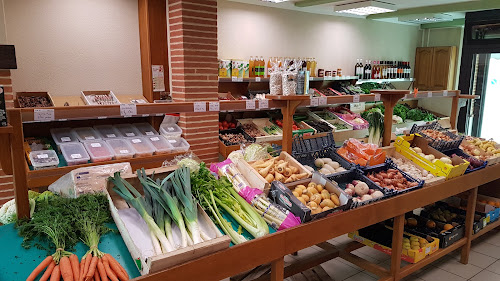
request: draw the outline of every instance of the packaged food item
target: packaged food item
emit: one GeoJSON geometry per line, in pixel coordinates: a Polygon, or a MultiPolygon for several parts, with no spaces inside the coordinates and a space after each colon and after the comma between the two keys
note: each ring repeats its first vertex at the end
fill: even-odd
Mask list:
{"type": "Polygon", "coordinates": [[[324,77],[325,75],[325,70],[323,69],[318,69],[318,76],[316,77],[324,77]]]}
{"type": "Polygon", "coordinates": [[[31,165],[30,152],[34,151],[47,150],[54,150],[54,149],[51,144],[49,139],[46,138],[28,137],[24,139],[24,149],[26,157],[28,161],[29,165],[31,165]]]}
{"type": "Polygon", "coordinates": [[[119,160],[120,159],[126,159],[133,158],[135,155],[135,150],[130,143],[130,142],[125,139],[110,139],[106,140],[106,142],[109,146],[113,152],[114,154],[115,159],[119,160]]]}
{"type": "Polygon", "coordinates": [[[188,142],[183,138],[178,138],[180,139],[169,139],[168,141],[174,148],[174,152],[185,152],[189,150],[190,146],[188,142]]]}
{"type": "Polygon", "coordinates": [[[145,122],[141,123],[135,123],[133,124],[143,136],[149,136],[158,135],[158,132],[148,123],[145,122]]]}
{"type": "Polygon", "coordinates": [[[114,127],[125,137],[138,137],[143,135],[139,132],[139,131],[134,125],[130,124],[119,124],[114,127]]]}
{"type": "Polygon", "coordinates": [[[101,137],[103,139],[111,139],[120,138],[124,136],[116,129],[116,128],[111,125],[98,125],[93,127],[98,133],[101,137]]]}
{"type": "Polygon", "coordinates": [[[112,150],[104,140],[95,140],[93,141],[86,141],[85,140],[84,145],[87,151],[88,152],[92,163],[100,162],[109,161],[113,159],[114,154],[112,150]]]}
{"type": "Polygon", "coordinates": [[[249,61],[239,60],[232,60],[231,63],[231,77],[240,78],[248,78],[249,76],[249,61]]]}
{"type": "Polygon", "coordinates": [[[174,148],[163,136],[157,135],[153,135],[155,136],[150,136],[144,137],[148,139],[155,148],[155,154],[160,154],[171,153],[174,149],[174,148]]]}
{"type": "Polygon", "coordinates": [[[33,167],[34,170],[37,170],[51,168],[57,168],[59,164],[59,159],[55,151],[53,150],[39,150],[37,151],[31,151],[29,154],[29,158],[33,167]]]}
{"type": "Polygon", "coordinates": [[[81,128],[77,128],[73,129],[77,137],[81,142],[91,140],[100,140],[101,138],[99,135],[93,128],[89,127],[79,127],[81,128]]]}
{"type": "Polygon", "coordinates": [[[166,124],[162,123],[160,126],[160,134],[167,139],[178,139],[180,138],[182,133],[182,129],[177,125],[175,124],[166,124]]]}
{"type": "Polygon", "coordinates": [[[50,132],[54,141],[59,148],[61,144],[65,143],[69,143],[78,142],[78,138],[76,134],[70,129],[72,128],[52,128],[51,127],[50,132]]]}
{"type": "Polygon", "coordinates": [[[223,60],[219,60],[219,77],[222,78],[231,78],[231,60],[227,60],[221,59],[223,60]]]}
{"type": "Polygon", "coordinates": [[[139,137],[135,137],[133,138],[128,138],[126,139],[132,146],[135,150],[136,154],[135,153],[136,157],[140,157],[149,156],[153,155],[155,151],[155,148],[147,138],[139,137]]]}
{"type": "Polygon", "coordinates": [[[63,155],[69,167],[70,166],[84,164],[86,164],[90,159],[90,158],[83,144],[74,142],[75,143],[64,143],[60,145],[60,148],[63,155]]]}
{"type": "Polygon", "coordinates": [[[356,139],[352,138],[344,142],[343,146],[336,151],[337,153],[349,162],[363,166],[372,166],[384,163],[386,156],[386,151],[384,151],[375,144],[363,143],[356,139]]]}

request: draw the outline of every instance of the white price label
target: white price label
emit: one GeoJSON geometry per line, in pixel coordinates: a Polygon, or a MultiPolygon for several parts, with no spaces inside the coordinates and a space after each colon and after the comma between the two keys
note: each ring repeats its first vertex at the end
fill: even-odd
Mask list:
{"type": "Polygon", "coordinates": [[[265,109],[269,108],[269,100],[267,99],[261,99],[263,100],[259,100],[259,109],[265,109]]]}
{"type": "Polygon", "coordinates": [[[255,77],[255,80],[256,82],[260,82],[261,81],[261,77],[255,77]]]}
{"type": "Polygon", "coordinates": [[[105,116],[99,116],[98,119],[107,119],[107,117],[105,116]]]}
{"type": "Polygon", "coordinates": [[[255,104],[255,100],[251,99],[253,100],[246,100],[246,109],[249,110],[254,110],[256,108],[255,104]]]}
{"type": "Polygon", "coordinates": [[[107,134],[105,135],[109,138],[114,138],[117,136],[114,134],[107,134]]]}
{"type": "Polygon", "coordinates": [[[120,104],[120,115],[124,117],[128,117],[132,116],[137,115],[137,111],[136,104],[120,104]]]}
{"type": "Polygon", "coordinates": [[[220,103],[218,102],[209,102],[209,111],[220,111],[220,103]]]}
{"type": "Polygon", "coordinates": [[[353,98],[353,103],[359,103],[360,101],[360,95],[354,95],[353,98]]]}
{"type": "Polygon", "coordinates": [[[131,139],[132,143],[136,144],[134,143],[139,143],[143,142],[139,139],[132,139],[132,141],[131,139]]]}
{"type": "Polygon", "coordinates": [[[154,135],[154,132],[150,131],[146,131],[145,134],[149,136],[152,135],[154,135]]]}
{"type": "Polygon", "coordinates": [[[206,102],[194,102],[194,112],[206,112],[206,102]]]}
{"type": "Polygon", "coordinates": [[[361,102],[359,103],[352,103],[351,106],[351,110],[356,112],[360,112],[365,110],[366,107],[365,102],[361,102]]]}
{"type": "Polygon", "coordinates": [[[36,156],[38,157],[36,158],[40,159],[44,159],[48,158],[48,154],[40,154],[36,156]]]}
{"type": "Polygon", "coordinates": [[[433,96],[432,93],[433,92],[427,92],[427,97],[430,98],[433,96]]]}
{"type": "Polygon", "coordinates": [[[174,144],[178,142],[175,140],[169,140],[169,143],[174,144]]]}
{"type": "Polygon", "coordinates": [[[82,158],[81,154],[72,154],[70,155],[72,159],[78,159],[82,158]]]}
{"type": "Polygon", "coordinates": [[[318,106],[319,104],[319,98],[315,97],[312,97],[310,100],[310,106],[318,106]]]}
{"type": "Polygon", "coordinates": [[[34,120],[37,121],[52,121],[55,119],[54,116],[54,109],[34,109],[34,120]]]}
{"type": "Polygon", "coordinates": [[[159,137],[153,137],[149,139],[152,141],[159,141],[160,140],[159,137]]]}
{"type": "Polygon", "coordinates": [[[232,77],[230,78],[232,78],[232,82],[237,82],[238,80],[238,78],[234,76],[232,77]]]}
{"type": "Polygon", "coordinates": [[[85,136],[85,140],[95,140],[95,137],[93,136],[85,136]]]}
{"type": "Polygon", "coordinates": [[[380,101],[381,99],[381,95],[379,94],[375,94],[374,102],[375,101],[380,101]]]}
{"type": "Polygon", "coordinates": [[[319,103],[320,107],[322,105],[327,105],[327,98],[326,96],[323,96],[319,97],[319,103]]]}
{"type": "Polygon", "coordinates": [[[127,137],[131,137],[135,136],[135,133],[127,132],[129,133],[125,133],[125,134],[127,137]]]}
{"type": "Polygon", "coordinates": [[[240,77],[238,78],[237,79],[238,82],[243,82],[243,77],[240,77]]]}
{"type": "Polygon", "coordinates": [[[443,96],[447,96],[448,95],[448,91],[446,90],[443,91],[443,96]]]}
{"type": "Polygon", "coordinates": [[[99,143],[91,143],[91,147],[98,148],[103,146],[99,143]]]}
{"type": "Polygon", "coordinates": [[[429,254],[429,253],[431,249],[432,248],[428,247],[425,249],[425,254],[429,254]]]}
{"type": "Polygon", "coordinates": [[[69,137],[61,137],[61,142],[70,142],[71,140],[71,138],[69,137]]]}
{"type": "Polygon", "coordinates": [[[129,150],[120,150],[119,152],[122,154],[126,154],[129,153],[129,150]]]}
{"type": "Polygon", "coordinates": [[[174,131],[174,128],[172,127],[168,127],[167,130],[170,131],[174,131]]]}

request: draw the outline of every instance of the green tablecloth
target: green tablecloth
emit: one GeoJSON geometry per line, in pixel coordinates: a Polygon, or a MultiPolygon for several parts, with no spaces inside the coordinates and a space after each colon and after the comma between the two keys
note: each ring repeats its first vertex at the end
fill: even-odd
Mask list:
{"type": "MultiPolygon", "coordinates": [[[[25,280],[31,272],[47,255],[46,251],[33,247],[29,250],[25,249],[21,246],[22,238],[18,236],[13,224],[0,226],[0,244],[2,248],[0,252],[0,281],[10,281],[25,280]]],[[[111,254],[127,271],[130,277],[134,278],[140,275],[128,250],[119,233],[115,234],[111,233],[102,237],[99,245],[99,249],[104,252],[111,254]]],[[[77,254],[80,260],[88,249],[83,243],[78,243],[75,254],[77,254]]]]}

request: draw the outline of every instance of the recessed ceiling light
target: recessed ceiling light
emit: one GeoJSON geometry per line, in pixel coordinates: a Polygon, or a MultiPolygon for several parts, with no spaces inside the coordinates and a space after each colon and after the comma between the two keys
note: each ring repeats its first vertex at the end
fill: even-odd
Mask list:
{"type": "Polygon", "coordinates": [[[264,2],[278,3],[290,1],[291,0],[260,0],[264,2]]]}
{"type": "Polygon", "coordinates": [[[374,14],[384,13],[396,11],[396,7],[394,4],[378,1],[373,0],[371,1],[360,1],[346,4],[336,5],[334,7],[334,11],[340,13],[347,13],[356,15],[363,16],[374,14]]]}

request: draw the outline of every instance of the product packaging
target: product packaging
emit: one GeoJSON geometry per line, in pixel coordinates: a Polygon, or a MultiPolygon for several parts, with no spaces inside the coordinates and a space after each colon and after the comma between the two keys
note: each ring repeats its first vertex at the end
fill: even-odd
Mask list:
{"type": "Polygon", "coordinates": [[[231,78],[231,60],[219,60],[219,77],[222,78],[231,78]]]}

